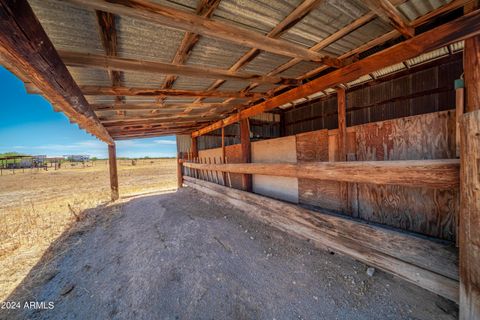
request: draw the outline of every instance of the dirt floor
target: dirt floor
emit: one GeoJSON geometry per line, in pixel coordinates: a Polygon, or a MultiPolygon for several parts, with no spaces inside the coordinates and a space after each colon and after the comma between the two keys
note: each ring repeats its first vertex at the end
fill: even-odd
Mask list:
{"type": "Polygon", "coordinates": [[[0,319],[258,319],[456,319],[456,310],[453,304],[438,296],[378,270],[371,277],[366,274],[367,266],[347,257],[317,249],[309,242],[293,238],[281,232],[246,217],[244,213],[188,188],[179,191],[124,199],[119,203],[86,210],[73,227],[56,241],[18,287],[6,300],[22,302],[22,308],[18,310],[0,310],[0,319]],[[54,302],[54,310],[23,309],[23,301],[54,302]]]}
{"type": "MultiPolygon", "coordinates": [[[[22,280],[41,257],[50,244],[72,224],[83,210],[107,203],[110,199],[110,189],[108,167],[106,160],[101,160],[87,163],[85,167],[80,163],[63,163],[61,170],[48,169],[48,171],[34,169],[16,170],[14,175],[11,170],[3,170],[0,179],[0,301],[4,301],[11,292],[22,280]]],[[[133,166],[131,160],[118,160],[119,188],[122,196],[164,190],[174,190],[176,186],[176,159],[140,159],[133,166]]]]}

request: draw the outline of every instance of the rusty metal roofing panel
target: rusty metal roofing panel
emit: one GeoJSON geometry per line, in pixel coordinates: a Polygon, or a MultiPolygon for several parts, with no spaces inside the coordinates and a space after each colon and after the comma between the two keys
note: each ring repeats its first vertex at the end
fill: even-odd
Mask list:
{"type": "Polygon", "coordinates": [[[223,103],[225,100],[225,98],[206,98],[201,102],[206,103],[223,103]]]}
{"type": "Polygon", "coordinates": [[[122,72],[123,76],[123,82],[124,86],[131,87],[152,87],[157,88],[155,87],[161,88],[165,80],[165,75],[152,73],[148,73],[128,71],[129,72],[122,72]]]}
{"type": "Polygon", "coordinates": [[[167,63],[171,62],[184,36],[184,32],[177,30],[161,26],[154,23],[133,18],[126,16],[117,16],[116,23],[118,38],[118,56],[125,58],[162,62],[167,63]]]}
{"type": "Polygon", "coordinates": [[[436,9],[452,1],[453,0],[408,0],[396,7],[405,17],[411,21],[436,9]]]}
{"type": "Polygon", "coordinates": [[[214,12],[213,19],[225,22],[238,27],[245,28],[265,34],[269,32],[301,3],[303,0],[277,0],[273,1],[269,0],[222,0],[217,8],[214,12]]]}
{"type": "Polygon", "coordinates": [[[376,38],[389,32],[394,29],[390,25],[379,18],[377,18],[362,26],[364,27],[359,28],[325,48],[324,50],[334,55],[340,55],[356,48],[376,38]]]}
{"type": "Polygon", "coordinates": [[[249,48],[234,44],[233,43],[205,37],[201,37],[200,39],[194,47],[186,63],[188,65],[197,65],[203,67],[210,67],[215,68],[228,69],[247,52],[249,48]]]}
{"type": "Polygon", "coordinates": [[[86,95],[85,97],[87,101],[91,104],[113,104],[115,101],[116,96],[98,96],[100,95],[92,96],[86,95]]]}
{"type": "Polygon", "coordinates": [[[431,51],[411,59],[405,61],[405,63],[409,66],[414,66],[423,63],[435,60],[446,56],[449,55],[449,51],[447,47],[443,47],[436,50],[431,51]]]}
{"type": "Polygon", "coordinates": [[[99,30],[94,12],[77,6],[59,1],[47,0],[30,0],[29,3],[42,26],[57,50],[59,49],[79,52],[90,53],[103,54],[104,50],[100,41],[99,30]]]}
{"type": "Polygon", "coordinates": [[[73,67],[71,66],[67,68],[77,84],[81,86],[82,85],[110,86],[112,83],[108,73],[106,70],[94,69],[79,67],[73,67]]]}
{"type": "Polygon", "coordinates": [[[196,98],[180,97],[169,97],[163,101],[165,102],[163,103],[168,104],[172,104],[189,103],[193,103],[196,98]]]}
{"type": "Polygon", "coordinates": [[[376,71],[371,73],[372,74],[374,78],[378,78],[384,76],[406,69],[406,66],[402,63],[397,63],[399,64],[392,65],[388,67],[380,69],[376,71]]]}
{"type": "Polygon", "coordinates": [[[271,53],[265,52],[261,52],[260,54],[247,64],[240,70],[255,74],[266,74],[268,73],[277,67],[291,60],[291,58],[271,53]]]}
{"type": "Polygon", "coordinates": [[[149,0],[152,2],[160,5],[172,7],[176,9],[177,9],[190,12],[195,12],[199,0],[173,0],[175,1],[169,0],[149,0]]]}
{"type": "Polygon", "coordinates": [[[210,79],[206,79],[195,77],[179,76],[175,81],[173,87],[171,88],[175,89],[190,90],[206,90],[212,85],[215,80],[210,79]]]}
{"type": "Polygon", "coordinates": [[[262,93],[267,92],[272,89],[276,87],[275,85],[266,83],[264,84],[262,84],[249,91],[253,92],[257,92],[262,93]]]}
{"type": "Polygon", "coordinates": [[[218,91],[238,91],[242,90],[248,86],[250,82],[246,81],[236,80],[227,80],[229,81],[225,81],[218,89],[218,91]]]}
{"type": "Polygon", "coordinates": [[[323,2],[303,19],[283,35],[282,38],[307,47],[311,47],[319,42],[368,12],[368,10],[362,2],[357,0],[330,0],[323,2]]]}
{"type": "Polygon", "coordinates": [[[321,66],[321,64],[313,62],[311,62],[303,61],[299,63],[279,74],[283,77],[290,78],[296,78],[321,66]]]}

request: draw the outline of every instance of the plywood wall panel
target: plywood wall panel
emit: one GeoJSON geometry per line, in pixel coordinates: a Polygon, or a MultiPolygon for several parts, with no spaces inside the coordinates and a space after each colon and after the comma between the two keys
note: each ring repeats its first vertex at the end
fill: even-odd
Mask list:
{"type": "MultiPolygon", "coordinates": [[[[227,159],[228,163],[240,163],[242,162],[241,151],[241,146],[240,144],[236,144],[234,145],[226,146],[225,149],[225,155],[227,159]]],[[[242,190],[242,175],[240,174],[229,174],[232,185],[232,187],[238,189],[242,190]]]]}
{"type": "MultiPolygon", "coordinates": [[[[288,136],[286,137],[252,142],[251,147],[252,163],[261,163],[284,162],[297,163],[296,136],[288,136]]],[[[298,178],[274,176],[253,175],[253,192],[282,200],[288,201],[294,203],[298,203],[299,199],[298,178]]]]}
{"type": "MultiPolygon", "coordinates": [[[[345,211],[345,203],[341,197],[341,183],[332,181],[305,179],[299,179],[299,202],[302,203],[340,212],[345,211]]],[[[328,130],[319,130],[296,135],[297,158],[299,162],[324,161],[328,161],[333,157],[334,159],[337,148],[336,144],[336,136],[330,135],[328,130]]]]}
{"type": "MultiPolygon", "coordinates": [[[[358,206],[354,215],[366,220],[380,223],[423,234],[449,240],[454,240],[456,231],[454,221],[458,211],[458,189],[448,190],[439,190],[424,188],[416,188],[401,186],[383,186],[364,184],[357,184],[357,199],[350,199],[350,203],[355,200],[358,206]]],[[[440,112],[362,125],[353,128],[356,134],[357,160],[363,161],[372,160],[406,160],[454,158],[455,143],[454,138],[455,116],[452,111],[440,112]]]]}

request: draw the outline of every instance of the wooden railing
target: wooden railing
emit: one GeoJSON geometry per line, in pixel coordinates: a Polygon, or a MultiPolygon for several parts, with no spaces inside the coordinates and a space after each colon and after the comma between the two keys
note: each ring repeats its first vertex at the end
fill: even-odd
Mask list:
{"type": "Polygon", "coordinates": [[[459,183],[459,159],[442,159],[440,160],[413,160],[391,161],[366,161],[344,162],[319,162],[297,163],[246,163],[224,164],[198,163],[185,161],[181,162],[184,167],[199,171],[203,171],[266,175],[291,177],[361,183],[400,185],[446,189],[458,187],[459,183]]]}

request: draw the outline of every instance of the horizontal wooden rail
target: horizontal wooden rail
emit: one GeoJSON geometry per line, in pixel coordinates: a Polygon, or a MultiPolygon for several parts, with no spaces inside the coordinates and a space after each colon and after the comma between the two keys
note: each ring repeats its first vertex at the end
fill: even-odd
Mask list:
{"type": "Polygon", "coordinates": [[[322,180],[327,180],[362,183],[400,185],[446,189],[457,187],[459,183],[459,159],[443,159],[441,160],[414,160],[392,161],[366,161],[344,162],[329,162],[287,163],[247,163],[225,164],[204,164],[188,162],[182,163],[186,168],[237,173],[292,177],[322,180]]]}
{"type": "Polygon", "coordinates": [[[306,209],[298,206],[251,193],[230,188],[186,176],[183,178],[188,186],[210,195],[218,197],[243,211],[249,216],[297,237],[311,240],[316,246],[348,255],[355,259],[376,267],[393,274],[428,290],[454,301],[458,301],[459,289],[458,279],[457,254],[453,245],[448,245],[429,238],[418,237],[405,233],[371,225],[347,218],[306,209]]]}

